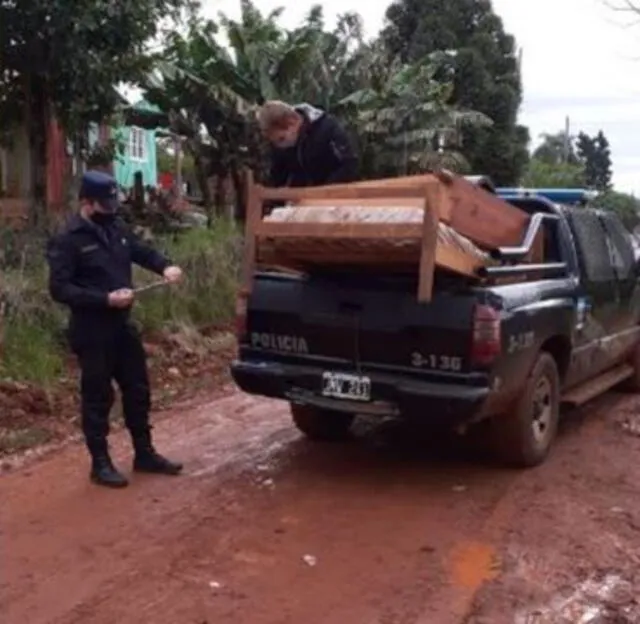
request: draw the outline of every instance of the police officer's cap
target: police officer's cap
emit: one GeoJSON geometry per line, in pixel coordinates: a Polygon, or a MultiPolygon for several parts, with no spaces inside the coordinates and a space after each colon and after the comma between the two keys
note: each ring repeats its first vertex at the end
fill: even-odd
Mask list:
{"type": "Polygon", "coordinates": [[[118,197],[118,186],[116,180],[108,174],[97,170],[88,170],[82,177],[79,194],[79,198],[98,202],[107,212],[115,212],[119,206],[118,197]]]}

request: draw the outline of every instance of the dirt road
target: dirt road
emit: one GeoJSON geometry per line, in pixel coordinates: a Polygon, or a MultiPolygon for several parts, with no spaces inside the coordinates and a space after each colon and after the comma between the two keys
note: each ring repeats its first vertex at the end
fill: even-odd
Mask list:
{"type": "MultiPolygon", "coordinates": [[[[611,394],[569,418],[551,460],[538,469],[519,473],[488,466],[444,444],[426,451],[424,441],[396,427],[370,428],[347,445],[319,446],[303,441],[290,425],[285,405],[231,393],[197,406],[184,406],[158,418],[157,441],[163,451],[186,462],[186,474],[176,478],[134,476],[131,487],[122,491],[104,490],[88,484],[84,451],[74,445],[46,459],[7,472],[0,477],[2,552],[0,571],[0,620],[5,624],[517,624],[640,623],[640,438],[637,434],[639,398],[611,394]]],[[[130,457],[124,435],[116,436],[116,460],[128,470],[130,457]]]]}

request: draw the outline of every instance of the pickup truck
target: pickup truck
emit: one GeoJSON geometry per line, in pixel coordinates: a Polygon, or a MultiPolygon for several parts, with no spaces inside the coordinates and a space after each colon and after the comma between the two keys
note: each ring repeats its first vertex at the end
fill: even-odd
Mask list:
{"type": "Polygon", "coordinates": [[[620,383],[640,392],[640,309],[639,272],[629,234],[614,213],[588,207],[588,192],[572,191],[492,189],[498,196],[532,215],[528,234],[533,237],[540,227],[544,231],[545,265],[522,263],[526,247],[495,250],[500,262],[472,282],[437,272],[432,300],[424,304],[415,300],[416,275],[384,276],[346,270],[303,275],[257,272],[249,298],[238,298],[238,355],[230,370],[237,385],[245,392],[289,401],[294,424],[312,440],[337,440],[348,436],[355,415],[417,419],[430,425],[450,427],[461,433],[480,430],[496,459],[522,468],[544,462],[556,436],[562,404],[579,405],[620,383]]]}

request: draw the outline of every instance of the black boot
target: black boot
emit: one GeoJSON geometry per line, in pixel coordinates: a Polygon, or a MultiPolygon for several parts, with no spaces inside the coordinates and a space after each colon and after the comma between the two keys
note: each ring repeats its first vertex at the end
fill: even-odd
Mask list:
{"type": "Polygon", "coordinates": [[[108,452],[102,452],[93,454],[92,461],[92,465],[90,477],[93,482],[99,485],[114,488],[123,488],[128,485],[128,481],[114,466],[108,452]]]}
{"type": "Polygon", "coordinates": [[[164,457],[156,452],[151,442],[150,433],[145,433],[144,435],[134,437],[133,439],[135,454],[133,469],[137,472],[170,475],[177,475],[182,471],[183,467],[182,463],[173,462],[164,457]]]}

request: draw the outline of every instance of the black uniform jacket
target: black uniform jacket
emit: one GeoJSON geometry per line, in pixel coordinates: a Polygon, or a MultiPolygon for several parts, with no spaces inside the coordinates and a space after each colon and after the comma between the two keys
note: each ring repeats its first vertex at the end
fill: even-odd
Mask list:
{"type": "Polygon", "coordinates": [[[53,300],[68,306],[71,310],[70,337],[72,342],[84,342],[107,337],[108,332],[127,322],[130,311],[112,308],[108,305],[108,294],[117,289],[132,288],[132,262],[160,275],[171,263],[163,255],[144,243],[130,231],[124,222],[118,220],[106,227],[99,226],[77,215],[72,217],[64,231],[50,240],[47,249],[47,257],[49,265],[49,289],[53,300]]]}
{"type": "Polygon", "coordinates": [[[318,186],[350,182],[355,180],[357,176],[358,160],[350,138],[336,119],[332,116],[307,104],[295,107],[297,111],[302,114],[305,120],[298,140],[295,146],[288,148],[272,149],[271,158],[271,171],[269,185],[275,187],[295,187],[318,186]]]}

